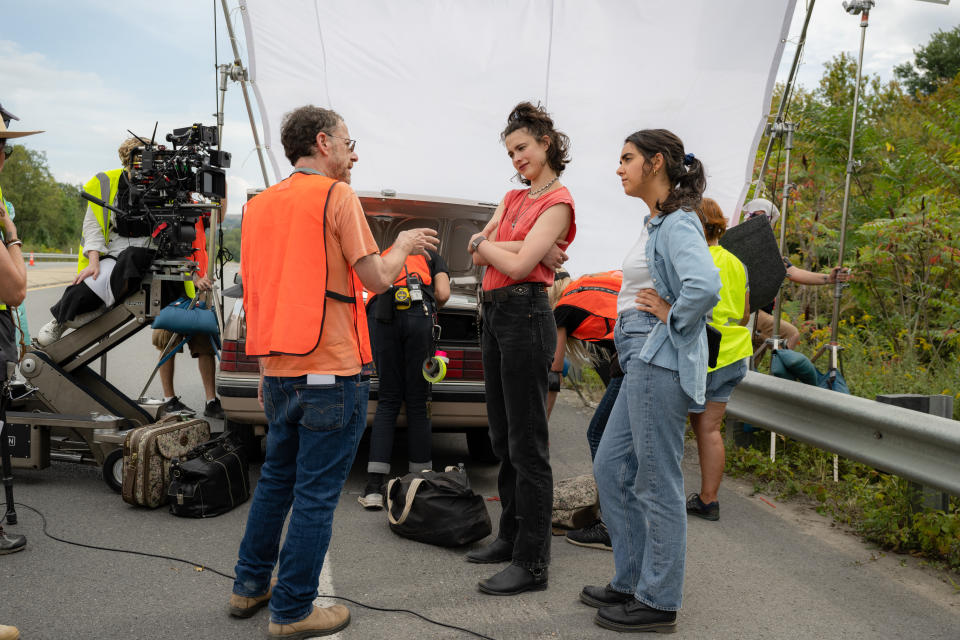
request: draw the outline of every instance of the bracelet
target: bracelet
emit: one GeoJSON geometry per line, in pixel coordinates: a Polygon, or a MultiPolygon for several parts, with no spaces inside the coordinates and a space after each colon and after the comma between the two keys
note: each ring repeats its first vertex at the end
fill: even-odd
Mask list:
{"type": "Polygon", "coordinates": [[[471,244],[472,248],[475,253],[477,251],[480,244],[487,239],[485,236],[481,236],[473,241],[471,244]]]}
{"type": "Polygon", "coordinates": [[[22,248],[23,242],[19,239],[15,239],[5,243],[6,248],[10,248],[12,246],[21,246],[22,248]]]}

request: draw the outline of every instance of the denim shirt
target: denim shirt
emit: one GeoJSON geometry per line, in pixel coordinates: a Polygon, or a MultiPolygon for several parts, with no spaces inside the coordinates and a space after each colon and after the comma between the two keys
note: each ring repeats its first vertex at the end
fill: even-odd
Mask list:
{"type": "Polygon", "coordinates": [[[666,323],[658,322],[647,339],[638,357],[644,362],[677,371],[682,390],[697,403],[704,403],[708,355],[705,328],[708,314],[720,299],[718,293],[721,287],[719,272],[714,264],[706,242],[701,222],[695,213],[680,209],[669,214],[646,218],[644,223],[649,225],[649,240],[646,246],[646,255],[654,287],[661,298],[672,305],[666,323]]]}

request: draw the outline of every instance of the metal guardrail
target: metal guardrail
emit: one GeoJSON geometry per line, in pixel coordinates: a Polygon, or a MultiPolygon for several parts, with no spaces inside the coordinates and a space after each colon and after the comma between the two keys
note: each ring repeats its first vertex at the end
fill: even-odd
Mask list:
{"type": "Polygon", "coordinates": [[[28,261],[32,255],[35,260],[65,260],[76,261],[79,254],[52,253],[24,252],[24,259],[28,261]]]}
{"type": "Polygon", "coordinates": [[[750,371],[733,393],[727,407],[727,415],[758,426],[762,426],[825,450],[960,497],[960,422],[866,399],[750,371]]]}

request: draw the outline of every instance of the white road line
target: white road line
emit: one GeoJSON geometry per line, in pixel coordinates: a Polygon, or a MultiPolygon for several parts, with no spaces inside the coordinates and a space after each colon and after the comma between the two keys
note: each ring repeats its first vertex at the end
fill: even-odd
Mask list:
{"type": "MultiPolygon", "coordinates": [[[[332,566],[329,550],[324,560],[321,573],[318,580],[318,594],[334,594],[332,575],[332,566]]],[[[338,602],[330,598],[317,597],[313,604],[318,607],[329,607],[338,602]]],[[[334,640],[343,640],[339,632],[328,636],[322,636],[325,638],[330,638],[334,640]]]]}

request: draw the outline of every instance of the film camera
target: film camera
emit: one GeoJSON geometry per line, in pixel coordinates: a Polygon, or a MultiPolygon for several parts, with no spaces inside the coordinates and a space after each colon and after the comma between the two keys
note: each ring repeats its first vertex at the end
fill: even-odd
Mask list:
{"type": "Polygon", "coordinates": [[[197,123],[189,127],[175,129],[164,138],[169,145],[155,144],[153,139],[132,150],[130,154],[127,197],[114,207],[84,193],[83,197],[102,206],[106,206],[116,213],[116,223],[118,234],[131,237],[152,235],[157,247],[157,257],[163,259],[191,258],[193,253],[192,244],[196,237],[195,223],[210,209],[197,201],[198,195],[203,198],[220,199],[226,196],[226,177],[224,169],[230,166],[231,154],[214,148],[218,143],[218,129],[197,123]]]}

